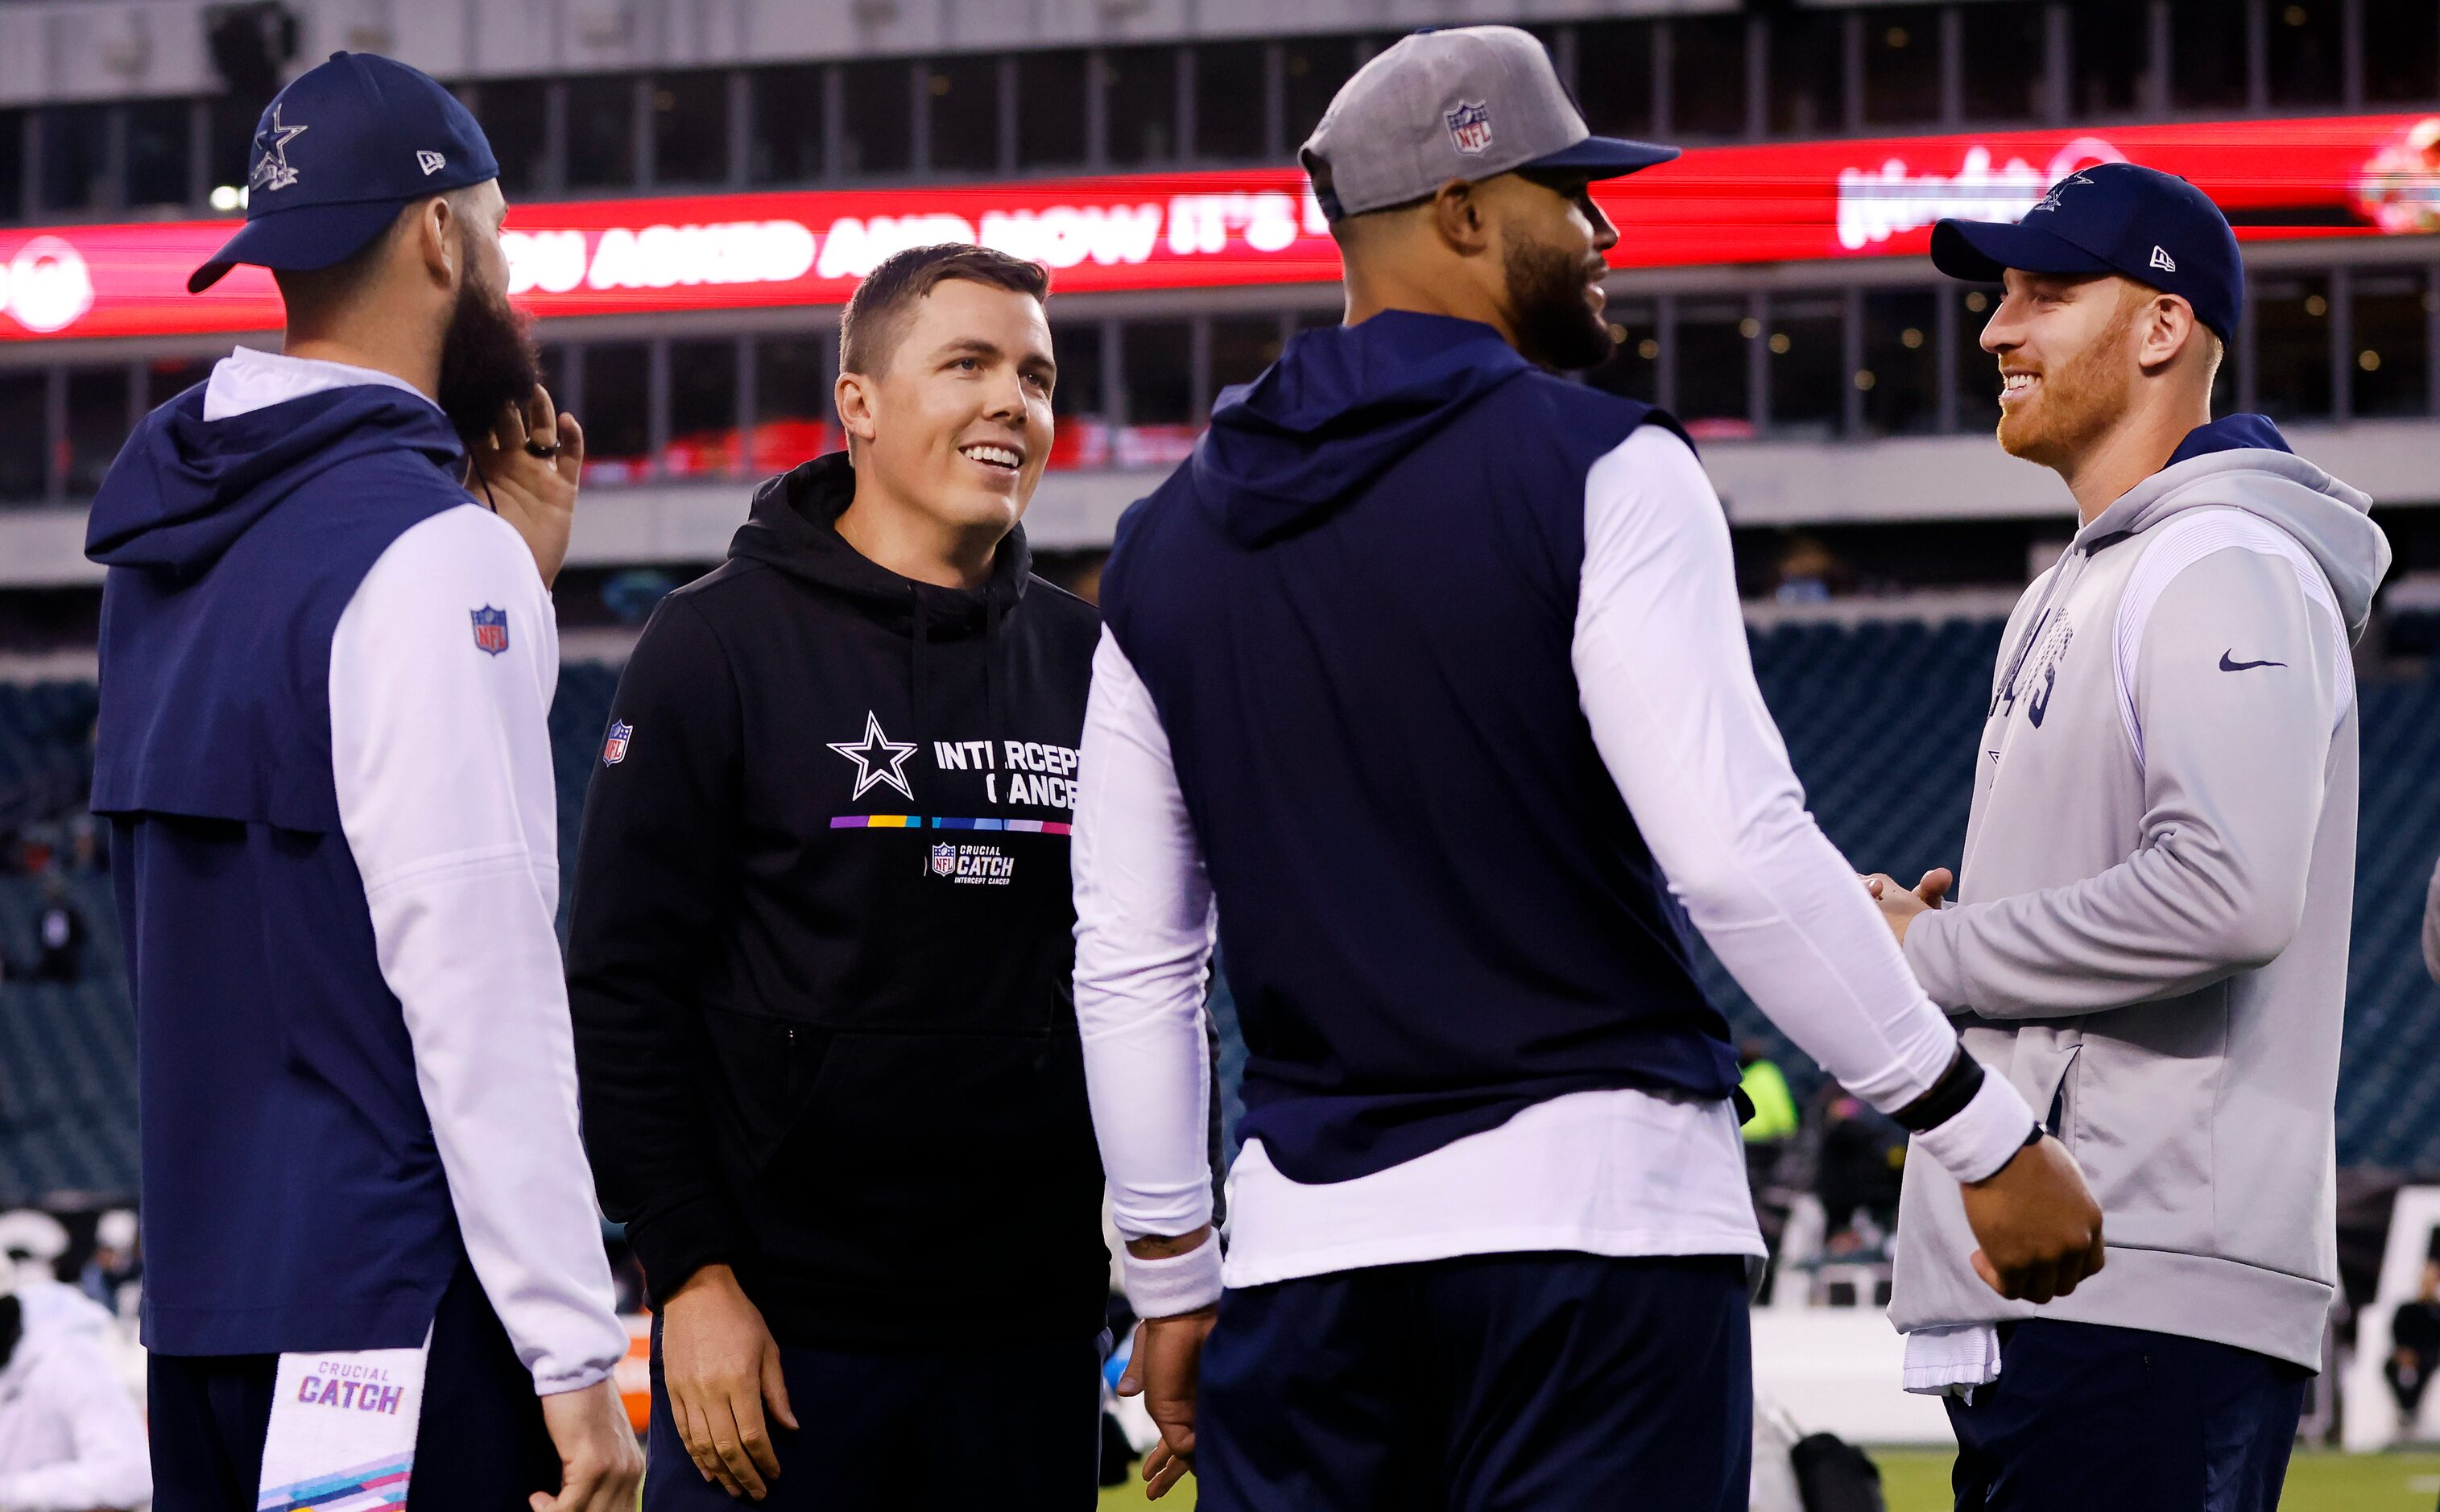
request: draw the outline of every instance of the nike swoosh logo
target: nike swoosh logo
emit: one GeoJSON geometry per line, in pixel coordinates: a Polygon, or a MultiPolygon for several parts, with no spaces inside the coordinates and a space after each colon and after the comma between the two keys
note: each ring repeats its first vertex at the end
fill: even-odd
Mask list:
{"type": "Polygon", "coordinates": [[[2232,672],[2266,667],[2287,667],[2284,662],[2264,660],[2238,663],[2232,660],[2233,648],[2223,652],[2218,664],[2219,669],[2232,672]]]}

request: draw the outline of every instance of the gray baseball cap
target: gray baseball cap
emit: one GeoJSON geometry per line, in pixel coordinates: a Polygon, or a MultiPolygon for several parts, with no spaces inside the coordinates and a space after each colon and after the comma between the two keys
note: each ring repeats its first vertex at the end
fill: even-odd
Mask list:
{"type": "Polygon", "coordinates": [[[1373,57],[1339,90],[1299,154],[1326,217],[1335,220],[1421,200],[1450,180],[1477,181],[1521,169],[1582,172],[1594,179],[1616,177],[1678,158],[1678,148],[1593,135],[1564,87],[1542,43],[1524,30],[1503,25],[1418,31],[1373,57]]]}

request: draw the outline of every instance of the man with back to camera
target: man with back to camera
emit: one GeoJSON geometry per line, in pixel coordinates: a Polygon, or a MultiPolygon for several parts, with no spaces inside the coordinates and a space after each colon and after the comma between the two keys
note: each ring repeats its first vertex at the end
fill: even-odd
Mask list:
{"type": "Polygon", "coordinates": [[[1408,36],[1342,88],[1302,154],[1346,262],[1347,325],[1301,334],[1255,384],[1225,396],[1193,458],[1122,521],[1106,573],[1077,824],[1078,1011],[1139,1333],[1125,1390],[1141,1389],[1164,1437],[1144,1468],[1157,1494],[1194,1458],[1204,1504],[1220,1512],[1645,1505],[1698,1512],[1746,1505],[1751,1396],[1745,1286],[1760,1246],[1732,1109],[1735,1053],[1691,973],[1686,913],[1760,1005],[1832,1074],[1901,1119],[1970,1190],[1990,1285],[2041,1299],[2072,1289],[2098,1256],[2099,1218],[2073,1168],[2010,1085],[1964,1055],[1809,815],[1751,674],[1720,506],[1674,420],[1552,375],[1606,357],[1601,253],[1617,240],[1587,186],[1675,157],[1675,151],[1590,136],[1533,37],[1491,26],[1408,36]],[[1226,1262],[1208,1226],[1201,1000],[1216,921],[1249,1051],[1226,1262]]]}
{"type": "Polygon", "coordinates": [[[1908,1336],[1907,1387],[1943,1394],[1961,1446],[1954,1475],[1960,1507],[2255,1511],[2275,1506],[2337,1279],[2332,1139],[2355,858],[2359,739],[2350,652],[2391,557],[2364,495],[2294,454],[2264,416],[2210,417],[2212,381],[2243,305],[2243,271],[2234,233],[2212,202],[2183,179],[2119,163],[2071,174],[2017,224],[1941,221],[1931,245],[1942,272],[2006,286],[1980,343],[1999,359],[2001,447],[2059,472],[2076,500],[2080,527],[2059,562],[2031,584],[2006,628],[1978,758],[1958,902],[1936,909],[1951,875],[1935,870],[1911,892],[1881,876],[1870,880],[1916,977],[2087,1166],[2108,1225],[2108,1269],[2072,1297],[2040,1307],[1984,1294],[1966,1267],[1969,1239],[1949,1174],[1909,1153],[1891,1317],[1908,1336]]]}
{"type": "Polygon", "coordinates": [[[359,1485],[424,1512],[625,1512],[642,1466],[610,1373],[626,1352],[578,1136],[574,1063],[556,940],[555,797],[546,715],[558,670],[549,582],[565,556],[583,447],[574,418],[554,413],[508,289],[495,161],[475,121],[439,83],[387,58],[340,53],[286,86],[254,138],[248,222],[189,282],[199,292],[238,262],[271,268],[287,311],[282,352],[238,351],[139,424],[96,496],[87,550],[105,564],[94,811],[106,816],[138,1028],[150,1427],[158,1512],[246,1512],[359,1485]]]}
{"type": "Polygon", "coordinates": [[[1032,577],[1020,524],[1051,445],[1053,368],[1042,267],[982,247],[942,245],[898,253],[860,283],[842,315],[836,402],[850,446],[762,485],[725,565],[661,602],[623,673],[583,820],[568,954],[586,1127],[605,1206],[624,1220],[657,1309],[649,1511],[727,1506],[733,1495],[825,1512],[895,1511],[916,1484],[945,1486],[986,1472],[995,1507],[1047,1512],[1091,1508],[1098,1495],[1101,1347],[1109,1270],[1100,1230],[1101,1189],[1070,995],[1073,938],[1067,854],[1075,761],[1098,620],[1090,607],[1032,577]]]}

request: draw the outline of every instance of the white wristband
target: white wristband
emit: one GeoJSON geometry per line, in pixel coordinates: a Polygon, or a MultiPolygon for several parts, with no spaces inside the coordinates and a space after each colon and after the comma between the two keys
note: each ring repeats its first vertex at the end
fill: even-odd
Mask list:
{"type": "Polygon", "coordinates": [[[1911,1137],[1953,1177],[1962,1183],[1979,1182],[1993,1175],[2009,1163],[2026,1143],[2036,1124],[2032,1111],[2021,1095],[2000,1073],[1987,1068],[1981,1086],[1965,1106],[1945,1122],[1911,1137]]]}
{"type": "Polygon", "coordinates": [[[1216,1303],[1222,1291],[1220,1246],[1215,1236],[1210,1236],[1193,1250],[1166,1258],[1145,1259],[1127,1253],[1124,1259],[1125,1289],[1130,1305],[1139,1318],[1167,1318],[1193,1312],[1216,1303]]]}

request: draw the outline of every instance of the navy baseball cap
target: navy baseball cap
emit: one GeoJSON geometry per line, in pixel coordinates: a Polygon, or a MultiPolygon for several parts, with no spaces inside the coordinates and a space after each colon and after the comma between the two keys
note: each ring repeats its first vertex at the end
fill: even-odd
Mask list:
{"type": "Polygon", "coordinates": [[[2080,169],[2053,186],[2044,199],[2014,224],[1953,219],[1937,221],[1930,241],[1934,266],[1954,278],[1999,282],[2005,269],[2051,275],[2119,275],[2185,299],[2204,326],[2232,342],[2243,298],[2244,276],[2237,242],[2225,216],[2206,195],[2183,178],[2122,161],[2080,169]]]}
{"type": "Polygon", "coordinates": [[[411,202],[496,178],[498,166],[482,129],[463,104],[428,75],[386,57],[341,51],[287,84],[260,116],[249,155],[247,223],[188,278],[189,293],[201,293],[240,262],[281,270],[310,270],[336,265],[367,245],[411,202]]]}

